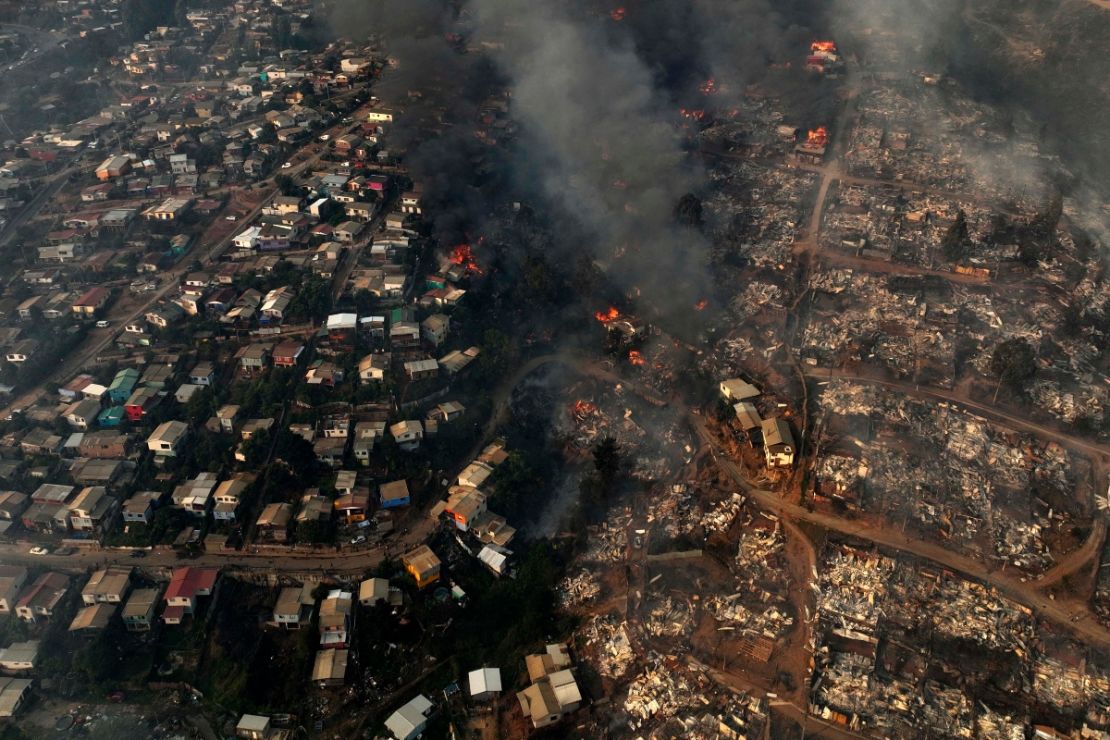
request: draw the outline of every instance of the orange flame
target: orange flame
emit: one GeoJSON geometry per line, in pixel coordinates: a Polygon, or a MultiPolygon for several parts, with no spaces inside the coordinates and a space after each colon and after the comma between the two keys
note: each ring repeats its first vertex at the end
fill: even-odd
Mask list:
{"type": "Polygon", "coordinates": [[[708,302],[705,298],[695,303],[694,309],[698,311],[702,311],[708,306],[708,302]]]}
{"type": "Polygon", "coordinates": [[[598,409],[596,405],[582,400],[577,400],[572,406],[570,410],[572,415],[575,419],[580,421],[587,417],[598,413],[598,409]]]}
{"type": "Polygon", "coordinates": [[[716,83],[713,78],[710,78],[699,86],[699,90],[702,94],[709,95],[715,94],[719,91],[716,83]]]}
{"type": "Polygon", "coordinates": [[[705,111],[700,109],[692,109],[680,108],[679,110],[680,116],[689,120],[695,120],[699,121],[703,119],[705,115],[705,111]]]}
{"type": "Polygon", "coordinates": [[[610,12],[610,16],[613,21],[618,22],[622,21],[626,15],[626,9],[623,7],[618,7],[610,12]]]}
{"type": "Polygon", "coordinates": [[[829,139],[826,127],[821,126],[816,129],[808,131],[807,136],[806,145],[815,148],[822,148],[827,146],[829,139]]]}
{"type": "Polygon", "coordinates": [[[597,321],[606,325],[620,319],[620,312],[615,307],[611,307],[605,312],[595,312],[594,316],[597,321]]]}
{"type": "Polygon", "coordinates": [[[473,254],[472,247],[468,244],[464,243],[458,245],[453,248],[449,256],[449,260],[453,264],[463,267],[467,273],[472,273],[481,274],[482,272],[475,259],[473,254]]]}
{"type": "Polygon", "coordinates": [[[834,41],[814,41],[811,45],[811,52],[816,54],[817,52],[837,53],[837,47],[834,41]]]}
{"type": "Polygon", "coordinates": [[[629,363],[635,366],[641,366],[647,362],[640,351],[634,350],[630,350],[628,356],[629,363]]]}

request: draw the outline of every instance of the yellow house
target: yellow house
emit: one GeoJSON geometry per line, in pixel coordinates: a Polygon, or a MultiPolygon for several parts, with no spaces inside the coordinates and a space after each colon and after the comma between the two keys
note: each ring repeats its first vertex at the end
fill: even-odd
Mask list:
{"type": "Polygon", "coordinates": [[[405,554],[402,558],[402,562],[407,572],[411,574],[416,581],[418,587],[423,588],[439,579],[441,562],[432,550],[426,544],[421,546],[405,554]]]}

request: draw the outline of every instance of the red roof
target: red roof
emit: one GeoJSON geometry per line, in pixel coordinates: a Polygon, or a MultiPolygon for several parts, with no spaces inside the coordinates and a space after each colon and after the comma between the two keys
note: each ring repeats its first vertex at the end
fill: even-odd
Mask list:
{"type": "Polygon", "coordinates": [[[182,621],[185,615],[185,608],[179,605],[177,606],[167,606],[163,612],[162,617],[163,621],[168,622],[178,622],[182,621]]]}
{"type": "Polygon", "coordinates": [[[107,296],[108,290],[101,286],[95,286],[84,293],[74,304],[76,306],[96,306],[107,296]]]}
{"type": "Polygon", "coordinates": [[[176,598],[194,598],[201,591],[212,591],[218,575],[218,570],[211,568],[197,568],[185,567],[174,570],[171,580],[164,597],[167,602],[176,598]]]}

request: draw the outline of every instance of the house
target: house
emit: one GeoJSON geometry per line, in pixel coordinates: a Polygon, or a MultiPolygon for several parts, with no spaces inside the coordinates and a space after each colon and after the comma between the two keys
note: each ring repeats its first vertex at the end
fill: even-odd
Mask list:
{"type": "Polygon", "coordinates": [[[517,694],[517,699],[526,718],[530,719],[534,727],[538,729],[556,723],[564,716],[578,709],[582,700],[581,693],[573,676],[569,670],[563,670],[541,679],[517,694]]]}
{"type": "Polygon", "coordinates": [[[386,727],[396,740],[412,740],[422,734],[433,711],[433,703],[423,695],[417,695],[387,718],[384,723],[386,727]]]}
{"type": "Polygon", "coordinates": [[[147,448],[157,456],[162,457],[172,457],[176,456],[189,432],[188,424],[180,421],[172,420],[160,424],[147,439],[147,448]]]}
{"type": "Polygon", "coordinates": [[[376,209],[375,205],[367,202],[356,201],[345,205],[344,211],[346,216],[353,221],[369,222],[373,217],[376,209]]]}
{"type": "Polygon", "coordinates": [[[349,638],[352,598],[351,592],[332,589],[321,603],[318,618],[318,626],[320,634],[320,647],[325,648],[342,648],[347,646],[349,638]]]}
{"type": "Polygon", "coordinates": [[[413,190],[402,194],[401,199],[401,212],[404,214],[421,215],[422,211],[421,205],[422,193],[419,189],[415,188],[413,190]]]}
{"type": "Polygon", "coordinates": [[[235,357],[238,361],[241,368],[246,374],[253,374],[263,371],[266,367],[268,359],[271,353],[271,345],[264,343],[253,343],[242,347],[235,353],[235,357]]]}
{"type": "Polygon", "coordinates": [[[181,320],[185,315],[185,310],[176,303],[170,302],[160,304],[153,309],[145,313],[144,318],[150,325],[160,329],[164,329],[181,320]]]}
{"type": "Polygon", "coordinates": [[[407,376],[411,381],[416,381],[438,377],[439,365],[437,361],[433,359],[424,359],[405,362],[403,366],[407,376]]]}
{"type": "Polygon", "coordinates": [[[412,322],[398,321],[390,327],[389,335],[391,345],[398,347],[414,347],[419,344],[420,336],[420,328],[418,324],[412,322]]]}
{"type": "Polygon", "coordinates": [[[420,445],[423,439],[424,431],[423,427],[419,421],[406,420],[393,424],[390,428],[390,433],[393,437],[398,445],[402,450],[409,451],[417,449],[420,445]]]}
{"type": "Polygon", "coordinates": [[[271,735],[271,722],[269,717],[257,715],[244,714],[237,724],[235,729],[236,737],[248,740],[268,740],[271,735]]]}
{"type": "Polygon", "coordinates": [[[77,613],[71,622],[68,628],[70,632],[83,632],[87,634],[107,628],[112,618],[119,607],[115,604],[101,603],[83,607],[77,613]]]}
{"type": "Polygon", "coordinates": [[[315,659],[311,680],[322,687],[329,686],[342,686],[345,682],[349,651],[345,649],[325,649],[317,652],[315,659]]]}
{"type": "Polygon", "coordinates": [[[213,516],[216,521],[235,521],[240,501],[254,479],[254,475],[247,473],[238,473],[230,479],[222,482],[216,488],[214,494],[215,506],[213,512],[213,516]]]}
{"type": "Polygon", "coordinates": [[[227,433],[234,433],[235,428],[235,424],[239,416],[241,406],[233,404],[228,404],[219,408],[215,414],[220,426],[220,431],[227,433]]]}
{"type": "Polygon", "coordinates": [[[402,556],[402,563],[406,570],[415,580],[419,588],[423,588],[439,579],[441,566],[441,561],[427,545],[422,545],[402,556]]]}
{"type": "Polygon", "coordinates": [[[365,520],[369,504],[369,490],[361,489],[353,493],[337,497],[334,502],[333,506],[337,513],[349,524],[365,520]]]}
{"type": "Polygon", "coordinates": [[[204,361],[195,365],[189,373],[189,382],[194,385],[205,387],[214,385],[217,377],[214,366],[211,362],[204,361]]]}
{"type": "Polygon", "coordinates": [[[487,512],[486,494],[476,489],[457,486],[452,488],[445,506],[445,511],[454,522],[457,529],[466,532],[487,512]]]}
{"type": "Polygon", "coordinates": [[[6,718],[15,716],[23,706],[30,694],[32,680],[25,678],[0,678],[0,718],[6,718]]]}
{"type": "Polygon", "coordinates": [[[148,220],[167,221],[175,221],[179,219],[192,208],[194,201],[192,198],[169,197],[159,204],[148,208],[142,212],[142,216],[148,220]]]}
{"type": "Polygon", "coordinates": [[[275,346],[272,356],[273,360],[273,364],[277,367],[292,367],[297,365],[302,354],[305,348],[304,344],[294,341],[283,341],[275,346]]]}
{"type": "Polygon", "coordinates": [[[345,244],[353,244],[364,230],[365,224],[355,221],[344,221],[336,226],[333,232],[335,239],[339,242],[345,244]]]}
{"type": "Polygon", "coordinates": [[[763,437],[766,464],[768,468],[781,467],[789,467],[793,465],[795,452],[796,451],[792,433],[788,424],[784,419],[778,417],[764,420],[761,428],[763,437]]]}
{"type": "Polygon", "coordinates": [[[52,572],[46,572],[41,575],[21,593],[16,603],[16,615],[21,619],[28,622],[34,622],[52,617],[56,608],[62,602],[69,585],[69,579],[63,574],[52,572]]]}
{"type": "Polygon", "coordinates": [[[126,468],[124,461],[113,459],[91,459],[77,458],[70,468],[70,476],[76,482],[82,485],[96,485],[113,487],[126,468]]]}
{"type": "Polygon", "coordinates": [[[83,488],[74,498],[69,506],[70,525],[75,532],[81,532],[102,533],[112,522],[119,504],[119,500],[108,494],[106,487],[97,485],[83,488]]]}
{"type": "Polygon", "coordinates": [[[480,487],[492,474],[493,470],[492,466],[479,460],[475,460],[468,464],[466,468],[460,473],[457,479],[458,485],[463,487],[476,488],[480,487]]]}
{"type": "Polygon", "coordinates": [[[273,289],[266,293],[260,305],[260,312],[262,316],[272,321],[280,322],[284,317],[284,312],[286,311],[294,296],[294,292],[290,286],[284,286],[273,289]]]}
{"type": "Polygon", "coordinates": [[[154,612],[161,595],[160,588],[146,588],[133,591],[123,607],[122,618],[126,630],[130,632],[145,632],[151,630],[154,612]]]}
{"type": "Polygon", "coordinates": [[[753,403],[746,401],[742,401],[734,404],[733,408],[741,427],[745,431],[750,431],[754,429],[761,428],[763,421],[753,403]]]}
{"type": "Polygon", "coordinates": [[[136,422],[141,421],[148,411],[159,403],[161,399],[161,395],[157,389],[149,387],[141,387],[134,391],[124,404],[124,411],[129,421],[136,422]]]}
{"type": "Polygon", "coordinates": [[[108,394],[111,401],[115,403],[122,403],[129,398],[140,378],[140,374],[138,370],[131,368],[127,368],[117,372],[108,388],[108,394]]]}
{"type": "Polygon", "coordinates": [[[358,367],[359,377],[363,382],[384,381],[389,368],[391,357],[390,353],[372,353],[362,358],[359,363],[358,367]]]}
{"type": "Polygon", "coordinates": [[[24,642],[16,642],[0,651],[0,670],[11,673],[27,672],[33,670],[38,656],[40,644],[38,639],[24,642]]]}
{"type": "Polygon", "coordinates": [[[0,491],[0,521],[17,521],[22,513],[29,504],[29,497],[25,494],[15,491],[0,491]]]}
{"type": "Polygon", "coordinates": [[[301,505],[295,518],[297,522],[326,522],[330,521],[332,508],[331,501],[327,498],[318,494],[318,489],[311,489],[301,498],[301,505]]]}
{"type": "Polygon", "coordinates": [[[371,607],[379,603],[388,602],[390,595],[390,589],[389,580],[382,578],[370,578],[360,582],[359,593],[359,601],[362,606],[367,607],[371,607]]]}
{"type": "Polygon", "coordinates": [[[167,605],[162,615],[163,621],[167,624],[180,624],[185,616],[195,613],[198,597],[210,596],[215,588],[218,577],[218,570],[213,568],[201,568],[183,567],[174,570],[163,599],[167,605]]]}
{"type": "Polygon", "coordinates": [[[468,673],[468,687],[471,698],[476,701],[484,701],[495,699],[502,690],[501,676],[499,668],[481,668],[468,673]]]}
{"type": "Polygon", "coordinates": [[[24,567],[12,565],[0,565],[0,614],[9,614],[14,610],[19,594],[27,579],[28,571],[24,567]]]}
{"type": "Polygon", "coordinates": [[[433,314],[425,319],[421,324],[421,335],[424,340],[430,344],[437,347],[443,343],[447,337],[450,325],[450,320],[448,316],[444,314],[433,314]]]}
{"type": "Polygon", "coordinates": [[[105,182],[111,179],[115,179],[125,175],[131,170],[131,163],[129,157],[116,155],[109,157],[102,162],[96,169],[95,174],[98,180],[105,182]]]}
{"type": "Polygon", "coordinates": [[[546,645],[545,653],[527,655],[525,661],[529,679],[533,683],[540,680],[550,674],[567,669],[572,665],[568,645],[560,643],[546,645]]]}
{"type": "Polygon", "coordinates": [[[719,387],[720,393],[726,400],[735,402],[748,400],[757,397],[761,395],[761,391],[753,385],[742,379],[738,378],[724,380],[720,382],[719,387]]]}
{"type": "Polygon", "coordinates": [[[118,604],[123,602],[130,588],[131,569],[114,567],[95,571],[81,591],[82,602],[88,607],[99,603],[118,604]]]}
{"type": "Polygon", "coordinates": [[[194,514],[199,517],[204,517],[213,497],[213,491],[217,484],[215,474],[208,472],[202,472],[195,478],[177,486],[172,493],[172,501],[174,506],[194,514]]]}
{"type": "Polygon", "coordinates": [[[465,407],[460,403],[453,401],[449,401],[439,404],[428,411],[427,418],[442,423],[448,423],[454,421],[462,416],[465,412],[465,407]]]}
{"type": "Polygon", "coordinates": [[[97,286],[88,290],[79,297],[71,306],[72,313],[79,318],[87,318],[94,317],[109,301],[111,297],[111,292],[107,287],[97,286]]]}
{"type": "Polygon", "coordinates": [[[149,525],[153,517],[153,511],[161,497],[160,493],[153,491],[137,491],[122,504],[122,521],[129,523],[138,523],[149,525]]]}
{"type": "Polygon", "coordinates": [[[267,504],[256,521],[256,527],[261,537],[283,543],[288,537],[288,526],[292,516],[291,505],[284,502],[267,504]]]}
{"type": "Polygon", "coordinates": [[[487,544],[482,547],[477,556],[479,560],[492,572],[498,576],[504,575],[509,569],[509,559],[512,553],[508,550],[495,544],[487,544]]]}
{"type": "Polygon", "coordinates": [[[73,404],[66,409],[65,414],[66,421],[73,427],[84,431],[94,425],[101,410],[101,404],[98,399],[86,398],[73,404]]]}
{"type": "Polygon", "coordinates": [[[298,629],[309,621],[315,601],[312,594],[313,589],[310,583],[295,587],[285,587],[280,590],[273,612],[273,618],[275,623],[285,629],[298,629]]]}
{"type": "Polygon", "coordinates": [[[306,382],[310,385],[322,385],[330,388],[342,383],[345,377],[345,373],[342,368],[330,361],[320,360],[316,360],[309,367],[305,375],[306,382]]]}
{"type": "Polygon", "coordinates": [[[410,495],[407,480],[400,480],[382,484],[379,488],[379,501],[382,508],[393,508],[402,506],[406,506],[410,504],[410,495]]]}

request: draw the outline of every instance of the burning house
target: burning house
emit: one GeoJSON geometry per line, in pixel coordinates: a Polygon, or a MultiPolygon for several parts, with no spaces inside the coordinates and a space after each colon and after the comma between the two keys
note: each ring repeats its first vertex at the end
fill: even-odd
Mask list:
{"type": "Polygon", "coordinates": [[[797,143],[794,149],[793,155],[796,162],[815,165],[819,165],[823,163],[829,142],[829,136],[826,127],[821,126],[816,129],[807,131],[806,141],[797,143]]]}

